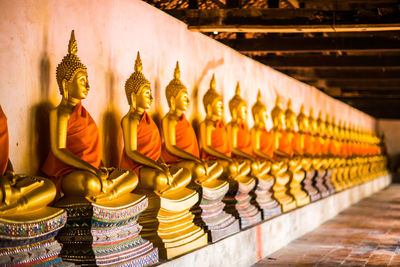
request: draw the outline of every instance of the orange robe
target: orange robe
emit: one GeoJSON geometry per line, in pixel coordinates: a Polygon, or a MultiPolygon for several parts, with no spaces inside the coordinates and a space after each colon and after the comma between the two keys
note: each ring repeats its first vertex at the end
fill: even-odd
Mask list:
{"type": "Polygon", "coordinates": [[[7,168],[9,153],[9,141],[8,128],[6,115],[4,113],[0,105],[0,175],[4,174],[7,168]]]}
{"type": "MultiPolygon", "coordinates": [[[[228,139],[228,135],[225,126],[222,122],[223,121],[218,121],[215,123],[215,127],[211,135],[211,146],[216,150],[230,157],[231,155],[231,150],[228,139]]],[[[201,154],[201,158],[203,159],[210,160],[216,160],[217,158],[208,154],[202,150],[201,154]]]]}
{"type": "Polygon", "coordinates": [[[253,155],[252,142],[251,133],[246,124],[242,123],[240,123],[238,128],[237,137],[237,148],[241,150],[243,152],[250,155],[253,155]]]}
{"type": "MultiPolygon", "coordinates": [[[[102,154],[98,129],[95,122],[87,111],[82,105],[80,101],[74,108],[70,116],[67,127],[66,148],[68,150],[76,156],[87,162],[96,168],[99,168],[101,164],[102,154]]],[[[42,168],[42,171],[53,179],[58,189],[61,189],[61,177],[77,169],[76,168],[68,165],[57,159],[51,151],[50,151],[46,160],[42,168]]]]}
{"type": "Polygon", "coordinates": [[[341,142],[340,150],[340,154],[341,156],[346,158],[348,155],[348,147],[347,143],[343,142],[341,142]]]}
{"type": "Polygon", "coordinates": [[[291,141],[286,131],[282,130],[280,131],[281,135],[279,139],[279,145],[278,150],[287,154],[291,156],[292,156],[293,153],[291,141]]]}
{"type": "Polygon", "coordinates": [[[332,155],[336,156],[339,155],[339,146],[337,141],[333,139],[330,139],[329,141],[328,148],[328,152],[332,155]]]}
{"type": "Polygon", "coordinates": [[[295,153],[302,155],[303,153],[302,149],[301,148],[301,135],[296,132],[293,132],[292,143],[292,148],[293,152],[297,152],[295,153]]]}
{"type": "MultiPolygon", "coordinates": [[[[156,161],[158,160],[161,154],[161,140],[159,130],[154,122],[149,115],[145,112],[142,116],[137,129],[137,150],[143,155],[156,161]]],[[[136,162],[127,156],[124,148],[122,155],[120,164],[120,168],[125,169],[131,170],[135,171],[138,176],[139,176],[140,167],[144,166],[136,162]]]]}
{"type": "Polygon", "coordinates": [[[312,156],[316,155],[315,154],[315,150],[314,145],[313,138],[310,134],[306,133],[305,132],[304,141],[304,151],[312,156]]]}
{"type": "Polygon", "coordinates": [[[273,135],[269,133],[265,128],[261,133],[260,140],[260,150],[272,158],[274,154],[274,139],[273,135]]]}
{"type": "Polygon", "coordinates": [[[320,137],[316,136],[314,140],[314,153],[315,155],[320,156],[322,155],[322,148],[323,144],[321,142],[320,137]]]}
{"type": "MultiPolygon", "coordinates": [[[[197,157],[201,156],[199,152],[199,147],[196,135],[193,128],[189,122],[183,114],[179,119],[175,127],[175,134],[176,146],[185,151],[197,157]]],[[[182,161],[182,159],[175,156],[169,153],[166,148],[163,142],[162,148],[162,152],[161,156],[163,160],[167,163],[174,163],[182,161]]]]}

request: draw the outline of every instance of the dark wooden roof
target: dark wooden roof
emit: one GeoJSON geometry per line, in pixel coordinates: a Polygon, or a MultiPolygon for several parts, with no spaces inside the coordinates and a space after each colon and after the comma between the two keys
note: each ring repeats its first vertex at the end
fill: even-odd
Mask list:
{"type": "Polygon", "coordinates": [[[322,91],[359,109],[377,118],[400,118],[400,0],[285,0],[195,0],[183,1],[145,0],[149,3],[167,12],[188,24],[189,30],[201,32],[237,50],[242,53],[293,77],[316,87],[322,91]]]}

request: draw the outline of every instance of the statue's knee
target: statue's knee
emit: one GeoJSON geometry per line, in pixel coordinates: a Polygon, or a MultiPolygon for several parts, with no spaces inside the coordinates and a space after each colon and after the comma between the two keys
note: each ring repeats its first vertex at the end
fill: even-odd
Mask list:
{"type": "Polygon", "coordinates": [[[179,180],[179,184],[183,186],[184,186],[188,185],[191,181],[192,176],[190,170],[186,168],[183,168],[178,178],[179,180]]]}
{"type": "Polygon", "coordinates": [[[101,192],[101,185],[100,181],[98,177],[92,174],[88,174],[87,176],[86,174],[83,180],[83,184],[82,184],[84,189],[85,195],[93,195],[97,194],[101,192]]]}
{"type": "Polygon", "coordinates": [[[202,177],[206,174],[206,170],[205,170],[204,166],[203,166],[200,164],[196,164],[194,168],[194,172],[196,175],[196,177],[202,177]]]}
{"type": "Polygon", "coordinates": [[[155,175],[155,186],[163,186],[168,185],[168,179],[167,175],[162,172],[157,172],[155,175]]]}
{"type": "Polygon", "coordinates": [[[138,176],[137,175],[134,171],[129,171],[128,176],[126,178],[127,182],[131,185],[132,189],[132,190],[136,188],[138,186],[139,180],[138,176]]]}

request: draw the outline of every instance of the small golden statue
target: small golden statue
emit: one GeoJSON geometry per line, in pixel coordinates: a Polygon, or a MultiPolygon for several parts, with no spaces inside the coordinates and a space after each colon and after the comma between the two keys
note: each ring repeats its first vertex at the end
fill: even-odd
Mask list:
{"type": "MultiPolygon", "coordinates": [[[[278,161],[283,161],[285,165],[289,166],[289,159],[293,156],[292,146],[287,133],[285,129],[286,124],[285,113],[281,106],[279,94],[276,99],[275,105],[271,112],[273,123],[273,127],[271,131],[274,137],[274,156],[278,161]]],[[[290,180],[290,174],[288,171],[281,173],[277,170],[272,169],[272,173],[276,179],[275,185],[273,186],[274,196],[277,201],[281,204],[282,210],[284,212],[286,212],[296,208],[296,202],[292,196],[289,193],[286,187],[290,180]]]]}
{"type": "Polygon", "coordinates": [[[148,201],[145,196],[130,193],[138,184],[138,177],[135,172],[113,168],[106,168],[101,166],[102,153],[98,128],[95,122],[81,103],[87,96],[90,89],[86,67],[77,56],[77,43],[75,39],[74,31],[72,31],[68,47],[68,53],[57,67],[56,77],[62,99],[59,105],[50,112],[50,136],[51,150],[42,170],[55,181],[62,198],[56,202],[56,206],[67,209],[69,223],[58,235],[58,240],[64,244],[61,254],[64,259],[81,264],[94,264],[101,265],[105,262],[110,265],[117,264],[123,257],[127,264],[144,261],[151,263],[158,263],[158,255],[157,251],[150,242],[139,237],[140,227],[137,223],[137,219],[142,211],[147,208],[148,201]],[[113,235],[108,237],[113,246],[114,250],[107,249],[107,245],[98,238],[93,237],[97,232],[106,233],[112,229],[113,235]],[[118,235],[128,235],[136,238],[131,240],[121,240],[118,235]],[[144,249],[140,251],[133,251],[139,243],[144,249]],[[129,227],[133,230],[128,233],[125,231],[129,227]],[[104,251],[99,256],[98,250],[104,251]]]}
{"type": "Polygon", "coordinates": [[[319,191],[314,187],[314,183],[315,171],[313,167],[313,158],[315,154],[314,145],[314,137],[310,133],[309,118],[305,115],[304,110],[304,105],[302,105],[299,113],[297,117],[297,121],[299,130],[298,133],[300,136],[302,149],[303,153],[302,162],[302,168],[305,172],[305,178],[303,182],[304,187],[302,188],[308,193],[311,203],[321,198],[319,191]]]}
{"type": "Polygon", "coordinates": [[[0,265],[4,266],[13,265],[33,265],[39,258],[43,264],[50,264],[59,260],[58,255],[60,253],[61,247],[54,238],[60,228],[64,226],[67,218],[64,210],[47,206],[53,201],[56,196],[56,188],[53,182],[45,178],[22,175],[18,175],[14,173],[9,157],[9,139],[7,119],[0,105],[0,244],[0,265]],[[42,247],[47,248],[44,251],[42,247]],[[43,241],[42,236],[45,236],[43,241]]]}
{"type": "Polygon", "coordinates": [[[289,99],[286,110],[285,114],[286,126],[286,130],[288,137],[290,143],[291,143],[293,152],[292,156],[289,160],[289,169],[291,177],[289,186],[290,188],[289,192],[294,198],[298,207],[306,205],[311,202],[308,194],[302,189],[302,182],[305,177],[305,172],[302,168],[304,145],[304,135],[297,132],[298,125],[297,124],[297,117],[292,108],[291,100],[289,99]]]}
{"type": "MultiPolygon", "coordinates": [[[[271,169],[277,170],[282,173],[286,171],[287,167],[283,162],[276,161],[274,158],[274,139],[272,134],[266,128],[268,117],[266,107],[262,102],[261,92],[258,90],[257,100],[252,108],[252,113],[254,121],[254,124],[251,131],[253,154],[258,160],[267,161],[271,164],[271,169]]],[[[260,179],[255,192],[257,196],[257,201],[259,206],[262,210],[264,220],[277,215],[281,213],[281,207],[277,201],[273,197],[271,189],[275,182],[275,178],[271,175],[271,179],[260,179]]]]}
{"type": "MultiPolygon", "coordinates": [[[[194,215],[189,211],[198,201],[199,197],[197,192],[187,188],[191,181],[191,173],[187,168],[183,168],[177,164],[169,166],[160,158],[162,151],[161,137],[157,126],[146,111],[151,107],[152,97],[150,83],[142,73],[142,62],[138,51],[134,72],[125,83],[125,91],[130,108],[127,114],[123,117],[121,122],[124,139],[124,147],[120,167],[134,170],[140,178],[137,192],[142,192],[149,197],[149,207],[138,221],[143,226],[142,235],[153,242],[159,249],[160,257],[164,259],[172,258],[207,244],[207,233],[193,223],[194,215]]],[[[186,103],[185,100],[175,104],[180,105],[186,103]]]]}
{"type": "Polygon", "coordinates": [[[234,217],[223,210],[223,204],[221,201],[230,188],[228,182],[218,179],[223,173],[223,167],[215,160],[201,160],[200,155],[199,147],[195,131],[185,116],[189,103],[189,97],[187,89],[180,80],[180,71],[178,62],[177,62],[173,78],[166,88],[166,96],[170,110],[162,120],[162,132],[164,142],[162,148],[162,159],[168,164],[172,164],[176,166],[192,170],[192,177],[197,184],[201,186],[202,196],[199,206],[195,211],[203,210],[199,212],[195,212],[197,217],[210,229],[209,231],[212,243],[216,241],[239,231],[239,221],[234,217]]]}
{"type": "Polygon", "coordinates": [[[216,90],[216,84],[214,74],[210,83],[210,87],[203,97],[203,102],[206,113],[206,119],[200,123],[200,132],[201,158],[208,160],[216,160],[219,164],[223,166],[223,172],[222,177],[230,182],[230,190],[224,200],[227,205],[227,211],[240,218],[241,229],[252,225],[261,220],[261,214],[256,207],[250,204],[251,197],[249,193],[255,186],[255,179],[248,176],[251,170],[248,162],[231,158],[232,154],[232,149],[230,145],[228,132],[223,122],[222,115],[223,105],[222,98],[216,90]]]}

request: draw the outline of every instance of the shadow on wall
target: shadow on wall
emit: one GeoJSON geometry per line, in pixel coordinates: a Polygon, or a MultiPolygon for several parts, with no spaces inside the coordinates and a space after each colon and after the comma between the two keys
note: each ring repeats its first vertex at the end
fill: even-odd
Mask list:
{"type": "Polygon", "coordinates": [[[119,162],[121,154],[122,148],[122,142],[121,144],[122,136],[122,132],[120,124],[121,116],[117,110],[111,105],[107,110],[103,116],[103,122],[102,120],[103,130],[103,162],[105,166],[110,167],[119,167],[119,162]]]}
{"type": "Polygon", "coordinates": [[[50,137],[49,116],[50,110],[54,108],[54,105],[49,101],[50,77],[50,62],[47,50],[47,37],[45,34],[44,39],[44,49],[42,53],[39,68],[40,69],[39,73],[40,89],[42,100],[31,108],[30,117],[30,123],[31,121],[29,137],[30,135],[30,173],[36,175],[41,175],[40,169],[46,159],[50,149],[50,137]]]}

